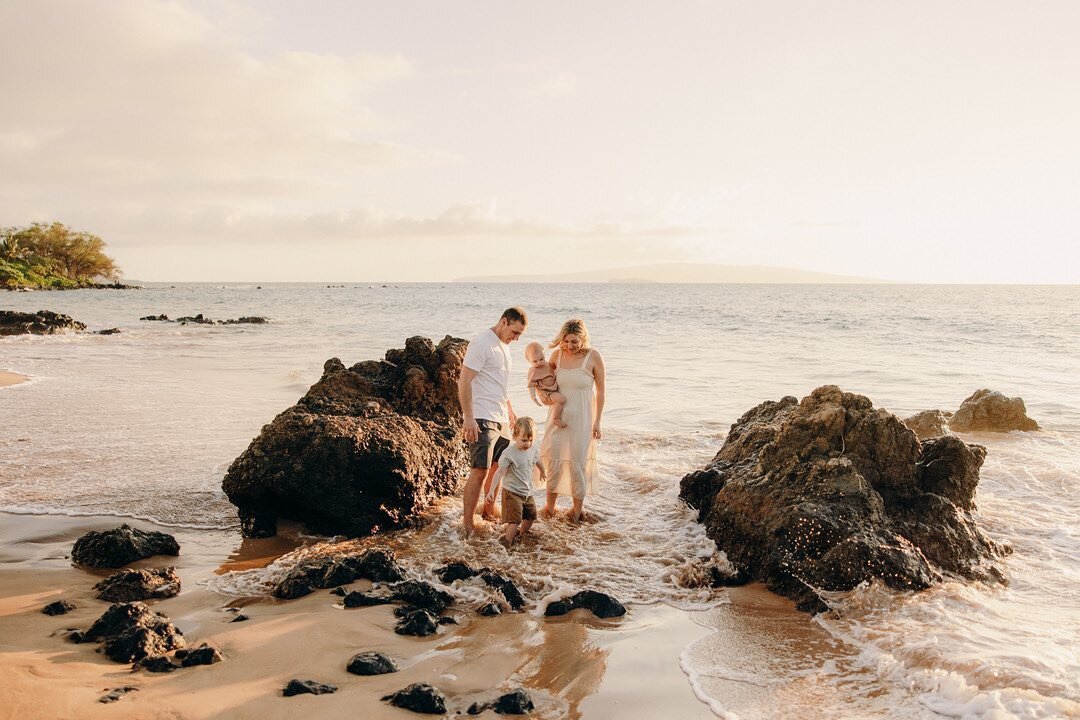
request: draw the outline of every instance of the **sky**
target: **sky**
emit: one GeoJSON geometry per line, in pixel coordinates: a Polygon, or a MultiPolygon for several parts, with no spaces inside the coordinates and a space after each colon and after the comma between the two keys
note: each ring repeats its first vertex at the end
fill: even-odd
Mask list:
{"type": "Polygon", "coordinates": [[[1078,283],[1080,274],[1080,2],[918,0],[596,2],[276,0],[4,0],[0,13],[0,226],[58,220],[103,237],[128,278],[150,281],[446,281],[460,276],[546,274],[669,262],[766,265],[911,282],[1078,283]]]}

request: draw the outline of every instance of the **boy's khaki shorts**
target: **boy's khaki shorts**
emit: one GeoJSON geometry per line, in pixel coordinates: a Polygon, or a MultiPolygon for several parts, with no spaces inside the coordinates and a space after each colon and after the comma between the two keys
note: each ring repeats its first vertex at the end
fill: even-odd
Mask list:
{"type": "Polygon", "coordinates": [[[517,524],[524,520],[535,521],[537,517],[534,498],[530,496],[524,496],[518,495],[504,488],[502,492],[502,521],[511,524],[517,524]]]}

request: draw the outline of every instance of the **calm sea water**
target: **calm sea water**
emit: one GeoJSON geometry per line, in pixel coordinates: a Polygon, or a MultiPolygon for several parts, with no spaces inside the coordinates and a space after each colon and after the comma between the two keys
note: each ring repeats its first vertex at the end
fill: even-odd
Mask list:
{"type": "MultiPolygon", "coordinates": [[[[0,390],[0,510],[24,513],[106,514],[151,519],[166,525],[229,529],[236,515],[219,488],[225,469],[274,415],[300,398],[333,355],[348,364],[380,356],[412,335],[473,337],[512,303],[526,307],[531,321],[525,341],[549,339],[567,317],[584,317],[610,369],[604,440],[600,449],[604,493],[589,502],[600,521],[579,530],[557,523],[542,525],[533,544],[505,559],[494,543],[463,545],[457,536],[457,501],[437,505],[426,528],[389,538],[409,564],[422,569],[454,554],[485,562],[512,562],[537,601],[589,585],[634,603],[664,602],[696,611],[695,618],[718,632],[686,649],[681,662],[696,693],[719,714],[741,717],[904,717],[1025,718],[1080,716],[1080,383],[1080,287],[773,286],[368,284],[154,285],[135,291],[0,294],[0,308],[65,312],[97,329],[119,327],[121,335],[0,338],[0,368],[31,375],[32,382],[0,390]],[[790,394],[800,397],[826,382],[860,393],[901,416],[929,408],[953,410],[977,387],[1022,396],[1044,432],[964,437],[989,447],[977,498],[981,526],[1017,551],[1005,562],[1009,587],[948,583],[921,594],[899,594],[870,586],[830,599],[841,612],[812,619],[789,611],[745,613],[722,591],[696,587],[700,559],[724,562],[677,496],[678,479],[713,457],[731,423],[754,404],[790,394]],[[217,319],[266,314],[275,320],[266,326],[186,326],[138,321],[143,315],[201,313],[217,319]]],[[[215,587],[225,592],[261,592],[296,558],[286,558],[268,569],[223,575],[215,587]]],[[[531,407],[524,386],[523,342],[517,345],[513,402],[520,412],[531,407]]]]}

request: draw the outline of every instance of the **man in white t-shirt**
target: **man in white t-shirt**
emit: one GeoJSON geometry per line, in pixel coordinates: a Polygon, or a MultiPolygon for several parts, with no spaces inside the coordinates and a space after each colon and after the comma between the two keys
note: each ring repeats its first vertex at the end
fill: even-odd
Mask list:
{"type": "Polygon", "coordinates": [[[497,459],[509,443],[508,430],[516,418],[508,397],[508,384],[511,366],[509,343],[518,340],[527,326],[527,315],[521,308],[513,307],[505,311],[496,325],[485,331],[471,341],[466,352],[458,385],[460,403],[463,415],[463,429],[469,452],[471,469],[463,493],[463,525],[467,535],[472,533],[474,515],[481,492],[486,493],[497,467],[497,459]]]}

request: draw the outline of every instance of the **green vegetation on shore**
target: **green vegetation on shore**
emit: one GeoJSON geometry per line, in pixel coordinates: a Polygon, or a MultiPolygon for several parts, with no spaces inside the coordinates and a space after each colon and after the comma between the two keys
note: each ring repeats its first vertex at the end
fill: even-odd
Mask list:
{"type": "Polygon", "coordinates": [[[117,281],[121,271],[112,258],[104,253],[105,242],[99,237],[90,233],[72,230],[58,221],[50,224],[36,223],[23,228],[9,227],[0,228],[0,288],[69,289],[94,286],[101,279],[117,281]]]}

